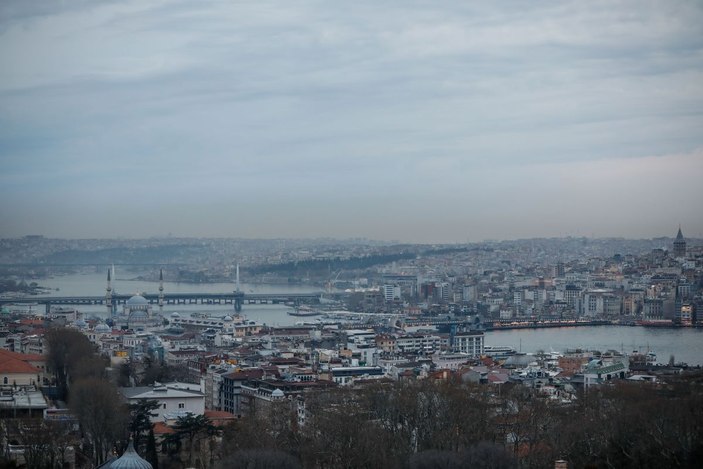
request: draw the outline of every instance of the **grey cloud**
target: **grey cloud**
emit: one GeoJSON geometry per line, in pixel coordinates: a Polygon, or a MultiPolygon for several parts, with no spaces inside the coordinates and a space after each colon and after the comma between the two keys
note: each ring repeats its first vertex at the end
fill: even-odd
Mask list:
{"type": "MultiPolygon", "coordinates": [[[[63,210],[58,202],[80,198],[80,192],[119,187],[111,216],[160,207],[163,220],[176,220],[179,209],[206,212],[213,204],[227,206],[247,197],[246,216],[264,231],[274,229],[265,219],[288,220],[312,209],[341,226],[369,230],[354,235],[398,237],[415,225],[418,239],[434,233],[414,218],[476,229],[468,220],[485,219],[500,232],[483,236],[512,237],[494,215],[510,218],[526,209],[512,207],[521,189],[548,184],[544,171],[529,172],[530,168],[593,161],[647,161],[650,155],[688,154],[703,145],[699,129],[703,123],[703,8],[694,2],[448,3],[441,6],[420,2],[270,2],[117,2],[67,8],[11,5],[0,22],[0,61],[11,66],[0,71],[0,194],[29,211],[63,210]],[[359,221],[349,224],[325,205],[359,213],[359,221]],[[391,206],[394,217],[383,217],[378,206],[391,206]],[[468,221],[463,225],[452,217],[459,212],[468,221]]],[[[563,196],[576,205],[590,199],[587,187],[577,186],[563,196]]],[[[82,209],[98,216],[107,196],[98,196],[82,209]]],[[[642,183],[624,179],[623,191],[642,183]]],[[[9,213],[9,202],[0,202],[2,214],[9,213]]],[[[229,228],[220,222],[219,235],[229,228]]]]}

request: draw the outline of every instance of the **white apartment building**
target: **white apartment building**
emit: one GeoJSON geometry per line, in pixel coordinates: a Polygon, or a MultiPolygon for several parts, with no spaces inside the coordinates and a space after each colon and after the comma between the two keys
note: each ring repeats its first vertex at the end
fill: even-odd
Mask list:
{"type": "Polygon", "coordinates": [[[483,332],[477,331],[471,331],[467,332],[460,332],[455,334],[452,339],[452,344],[451,348],[453,352],[465,354],[472,357],[478,357],[484,353],[484,336],[483,332]]]}

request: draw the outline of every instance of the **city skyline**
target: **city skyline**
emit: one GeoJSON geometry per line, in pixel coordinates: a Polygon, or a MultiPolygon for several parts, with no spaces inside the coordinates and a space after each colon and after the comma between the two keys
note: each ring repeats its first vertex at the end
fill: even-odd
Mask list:
{"type": "Polygon", "coordinates": [[[644,238],[673,237],[680,224],[686,238],[703,238],[703,222],[697,202],[703,199],[703,105],[703,6],[692,2],[548,3],[486,5],[455,2],[442,6],[380,2],[345,4],[266,2],[246,4],[147,2],[73,2],[68,5],[9,1],[0,7],[0,101],[0,238],[36,234],[66,238],[100,238],[166,236],[269,238],[357,238],[432,243],[570,236],[644,238]]]}

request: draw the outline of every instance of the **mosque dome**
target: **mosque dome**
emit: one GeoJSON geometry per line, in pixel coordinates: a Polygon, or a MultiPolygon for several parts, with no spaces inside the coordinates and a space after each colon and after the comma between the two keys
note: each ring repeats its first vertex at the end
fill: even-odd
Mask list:
{"type": "Polygon", "coordinates": [[[284,397],[284,393],[281,389],[277,388],[271,393],[272,398],[282,398],[284,397]]]}
{"type": "Polygon", "coordinates": [[[133,310],[129,315],[129,321],[142,322],[146,321],[150,318],[147,312],[143,310],[133,310]]]}
{"type": "Polygon", "coordinates": [[[171,314],[171,318],[180,318],[180,314],[178,312],[174,312],[171,314]]]}
{"type": "Polygon", "coordinates": [[[135,449],[131,440],[123,455],[109,464],[109,469],[152,469],[152,465],[147,461],[139,456],[135,449]]]}
{"type": "Polygon", "coordinates": [[[102,334],[111,332],[111,327],[104,323],[99,323],[101,324],[96,325],[94,329],[94,332],[102,334]]]}
{"type": "Polygon", "coordinates": [[[143,296],[139,295],[135,295],[133,296],[127,300],[126,305],[131,307],[136,306],[146,306],[148,305],[148,301],[143,296]]]}
{"type": "Polygon", "coordinates": [[[82,329],[86,327],[88,325],[86,321],[82,319],[78,319],[74,324],[75,326],[82,329]]]}
{"type": "Polygon", "coordinates": [[[228,322],[229,322],[233,321],[233,318],[231,316],[227,315],[223,318],[223,321],[228,322]]]}

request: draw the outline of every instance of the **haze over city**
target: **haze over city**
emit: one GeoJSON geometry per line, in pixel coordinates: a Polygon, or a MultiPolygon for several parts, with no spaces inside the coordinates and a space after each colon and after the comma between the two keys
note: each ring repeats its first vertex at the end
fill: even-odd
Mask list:
{"type": "Polygon", "coordinates": [[[549,236],[619,236],[637,238],[674,235],[680,223],[687,237],[703,237],[700,203],[703,197],[703,5],[699,2],[541,2],[492,4],[459,2],[437,5],[419,2],[137,2],[1,2],[0,13],[0,238],[37,234],[61,237],[221,236],[226,237],[362,237],[409,242],[455,242],[549,236]]]}

